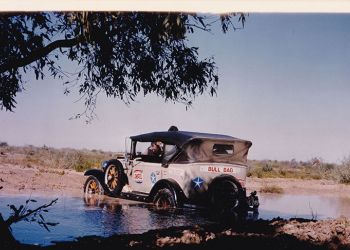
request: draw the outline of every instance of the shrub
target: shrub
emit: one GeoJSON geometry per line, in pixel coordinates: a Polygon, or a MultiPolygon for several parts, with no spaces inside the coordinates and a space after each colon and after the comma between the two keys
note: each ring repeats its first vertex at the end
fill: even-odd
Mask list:
{"type": "Polygon", "coordinates": [[[339,182],[345,184],[350,184],[350,171],[348,170],[341,170],[339,175],[340,179],[339,182]]]}
{"type": "Polygon", "coordinates": [[[267,163],[263,166],[262,170],[265,172],[271,172],[273,169],[271,165],[267,163]]]}
{"type": "Polygon", "coordinates": [[[276,185],[274,185],[266,186],[268,185],[264,186],[260,189],[261,194],[262,193],[278,193],[280,194],[284,192],[283,190],[284,189],[276,185]]]}
{"type": "Polygon", "coordinates": [[[350,156],[343,160],[343,161],[341,165],[338,169],[338,179],[340,183],[349,184],[350,184],[350,156]]]}
{"type": "Polygon", "coordinates": [[[47,146],[41,147],[36,147],[29,145],[25,146],[19,147],[12,147],[2,148],[1,152],[5,152],[7,155],[7,157],[0,157],[0,163],[7,163],[26,166],[34,167],[38,167],[47,169],[51,168],[60,169],[73,169],[77,171],[84,171],[90,168],[98,168],[103,161],[109,159],[116,157],[116,154],[111,152],[106,152],[99,150],[80,150],[67,148],[59,149],[52,148],[47,146]]]}
{"type": "Polygon", "coordinates": [[[0,147],[8,147],[9,146],[7,142],[0,142],[0,147]]]}
{"type": "Polygon", "coordinates": [[[324,163],[326,164],[322,164],[323,169],[326,171],[330,171],[334,169],[335,167],[335,165],[330,163],[324,163]]]}
{"type": "Polygon", "coordinates": [[[287,172],[286,171],[284,168],[280,168],[279,170],[279,174],[284,177],[286,177],[287,172]]]}

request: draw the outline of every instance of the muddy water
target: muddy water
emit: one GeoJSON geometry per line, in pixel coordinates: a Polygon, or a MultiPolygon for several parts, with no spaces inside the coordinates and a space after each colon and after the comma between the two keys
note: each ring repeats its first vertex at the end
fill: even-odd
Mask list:
{"type": "MultiPolygon", "coordinates": [[[[216,216],[204,210],[183,209],[174,211],[170,213],[161,213],[154,210],[153,206],[147,204],[102,196],[104,197],[97,199],[89,199],[66,197],[60,197],[57,203],[49,209],[49,212],[44,214],[46,220],[52,222],[60,222],[57,226],[51,227],[49,232],[42,228],[36,223],[20,222],[12,226],[13,233],[16,239],[24,243],[46,245],[50,245],[54,241],[59,241],[72,240],[78,237],[90,235],[108,236],[114,234],[142,233],[154,229],[159,229],[173,226],[198,225],[212,223],[219,223],[216,216]]],[[[298,217],[322,219],[329,218],[335,218],[342,215],[350,217],[350,198],[333,197],[329,198],[319,196],[305,195],[259,195],[261,204],[258,214],[248,213],[248,219],[259,219],[257,218],[269,219],[277,217],[288,218],[298,217]]],[[[6,219],[10,210],[7,204],[11,204],[18,205],[23,204],[28,197],[24,196],[5,196],[3,194],[0,198],[0,211],[6,219]]],[[[38,201],[31,206],[34,208],[42,204],[50,202],[54,197],[30,197],[38,201]]]]}

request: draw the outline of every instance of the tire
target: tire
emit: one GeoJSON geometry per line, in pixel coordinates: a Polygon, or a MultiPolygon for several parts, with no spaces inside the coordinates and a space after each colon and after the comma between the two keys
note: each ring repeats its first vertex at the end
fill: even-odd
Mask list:
{"type": "Polygon", "coordinates": [[[218,210],[237,209],[240,205],[240,196],[239,198],[240,190],[240,186],[230,180],[223,180],[221,181],[216,183],[212,186],[210,187],[209,194],[210,203],[212,207],[216,210],[218,210]]]}
{"type": "Polygon", "coordinates": [[[173,193],[167,188],[162,188],[164,189],[159,189],[154,197],[153,202],[153,203],[158,210],[167,210],[178,207],[176,205],[176,201],[173,193]]]}
{"type": "Polygon", "coordinates": [[[112,162],[106,167],[105,174],[105,178],[104,178],[106,186],[111,195],[116,196],[120,195],[123,185],[124,180],[123,179],[123,168],[121,164],[117,162],[112,162]]]}
{"type": "Polygon", "coordinates": [[[84,194],[87,195],[91,195],[95,194],[98,195],[102,195],[104,194],[104,190],[101,184],[98,179],[94,176],[89,176],[85,182],[84,187],[84,194]]]}

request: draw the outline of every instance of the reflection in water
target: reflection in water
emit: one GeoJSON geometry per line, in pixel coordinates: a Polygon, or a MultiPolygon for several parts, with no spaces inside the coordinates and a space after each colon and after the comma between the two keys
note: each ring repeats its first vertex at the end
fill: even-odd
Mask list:
{"type": "Polygon", "coordinates": [[[92,197],[85,197],[84,200],[85,206],[90,209],[83,211],[88,214],[89,220],[99,220],[99,222],[95,221],[95,223],[102,224],[104,235],[108,235],[111,231],[115,233],[142,233],[152,229],[157,229],[178,226],[202,224],[211,222],[208,216],[205,216],[204,214],[192,209],[175,209],[168,211],[164,211],[158,210],[151,204],[117,199],[109,198],[105,196],[96,196],[92,197]]]}
{"type": "Polygon", "coordinates": [[[262,218],[269,219],[279,216],[284,218],[303,217],[301,218],[313,219],[311,218],[319,219],[336,218],[342,216],[350,217],[350,198],[344,197],[330,197],[315,195],[306,195],[276,194],[260,194],[259,196],[260,204],[260,208],[259,208],[262,218]]]}
{"type": "MultiPolygon", "coordinates": [[[[52,228],[50,232],[45,231],[36,224],[21,222],[14,224],[12,228],[15,236],[20,242],[32,244],[49,245],[53,241],[58,241],[71,240],[77,237],[89,235],[108,236],[114,234],[142,233],[154,229],[168,228],[174,226],[190,226],[214,223],[235,223],[239,220],[271,219],[276,217],[289,218],[295,217],[312,218],[312,213],[317,215],[317,219],[322,219],[330,217],[334,218],[343,215],[350,217],[350,198],[311,196],[313,195],[282,195],[260,194],[259,197],[261,205],[259,209],[259,213],[248,213],[246,218],[233,213],[220,214],[207,210],[181,209],[175,209],[169,212],[165,211],[159,211],[151,204],[121,199],[95,195],[82,198],[62,197],[55,206],[51,207],[49,212],[45,215],[50,221],[59,222],[58,226],[52,228]]],[[[6,219],[9,214],[8,204],[13,204],[18,205],[23,204],[28,197],[22,196],[0,196],[0,211],[6,219]]],[[[38,201],[37,204],[46,203],[52,199],[45,197],[32,197],[38,201]]]]}
{"type": "Polygon", "coordinates": [[[339,202],[336,203],[337,207],[337,210],[339,214],[350,218],[350,197],[345,198],[339,199],[339,202]]]}

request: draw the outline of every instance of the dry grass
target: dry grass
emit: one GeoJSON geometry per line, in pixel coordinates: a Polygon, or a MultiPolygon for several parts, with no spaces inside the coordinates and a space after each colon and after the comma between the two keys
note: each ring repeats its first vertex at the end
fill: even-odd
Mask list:
{"type": "Polygon", "coordinates": [[[337,169],[338,175],[338,180],[340,183],[349,184],[350,184],[350,156],[343,160],[342,165],[337,169]]]}
{"type": "Polygon", "coordinates": [[[41,147],[28,146],[16,147],[7,145],[7,143],[0,143],[0,163],[6,163],[25,166],[28,167],[37,167],[41,168],[41,171],[52,171],[47,168],[62,169],[62,171],[58,171],[57,174],[64,175],[64,169],[73,169],[77,171],[84,171],[91,168],[99,168],[103,161],[116,157],[116,154],[111,152],[106,152],[99,150],[89,150],[85,149],[81,150],[67,148],[57,149],[45,146],[41,147]]]}
{"type": "MultiPolygon", "coordinates": [[[[100,150],[90,150],[84,149],[80,150],[67,148],[57,149],[45,146],[41,147],[27,146],[18,147],[10,146],[5,142],[0,142],[0,163],[6,163],[20,165],[28,167],[41,167],[45,169],[52,168],[65,170],[66,169],[73,169],[77,171],[84,171],[91,168],[99,168],[102,162],[109,159],[116,158],[120,153],[107,152],[100,150]]],[[[289,161],[273,161],[269,160],[261,161],[248,161],[249,168],[248,171],[248,176],[262,178],[273,178],[277,177],[282,178],[307,179],[321,179],[334,180],[340,183],[350,184],[350,156],[339,165],[324,162],[320,159],[314,158],[309,161],[305,162],[293,160],[289,161]]],[[[65,175],[64,171],[57,173],[58,174],[65,175]]]]}
{"type": "Polygon", "coordinates": [[[283,188],[280,187],[276,185],[272,185],[268,186],[269,185],[266,185],[264,186],[260,189],[261,194],[262,193],[276,193],[280,194],[284,192],[283,188]]]}
{"type": "Polygon", "coordinates": [[[350,160],[347,161],[349,166],[347,168],[345,163],[340,165],[327,163],[315,158],[309,161],[305,162],[296,162],[295,160],[289,161],[249,161],[248,166],[249,164],[248,176],[260,178],[282,178],[305,179],[315,179],[317,180],[322,179],[333,180],[337,180],[342,183],[350,183],[350,160]]]}

